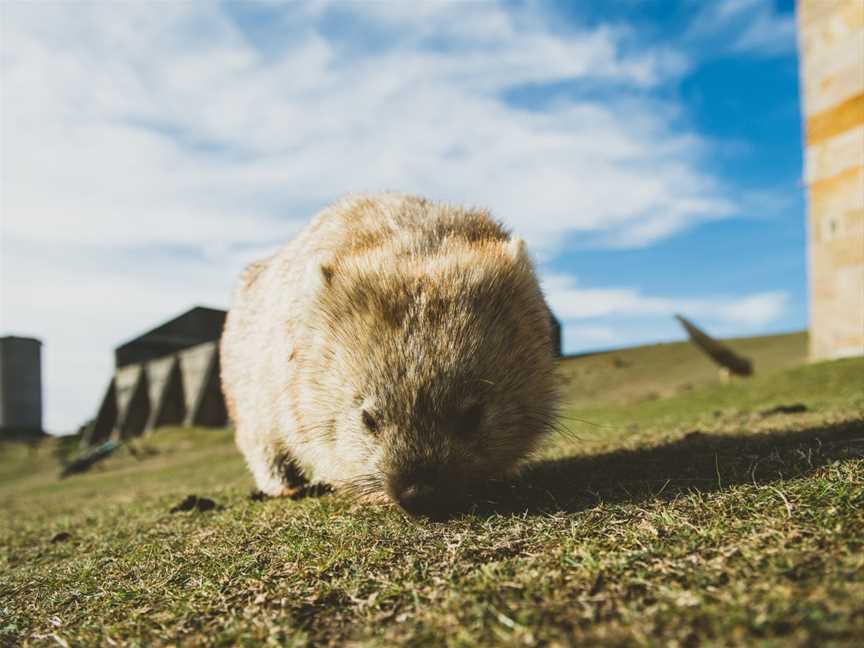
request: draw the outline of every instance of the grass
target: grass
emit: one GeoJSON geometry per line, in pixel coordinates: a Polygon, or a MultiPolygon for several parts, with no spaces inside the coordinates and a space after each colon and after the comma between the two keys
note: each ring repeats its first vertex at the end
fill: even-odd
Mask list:
{"type": "Polygon", "coordinates": [[[622,389],[610,381],[602,396],[586,400],[582,385],[600,382],[590,363],[607,362],[610,356],[568,359],[561,368],[568,381],[567,433],[554,437],[519,480],[491,488],[478,510],[445,523],[409,520],[396,510],[359,506],[337,495],[292,501],[248,499],[252,484],[226,430],[163,430],[120,451],[87,474],[58,481],[59,460],[69,445],[51,440],[32,450],[20,444],[0,444],[0,643],[19,645],[166,644],[243,645],[483,645],[660,644],[860,645],[864,638],[864,358],[785,368],[782,361],[746,381],[721,386],[692,366],[665,370],[661,358],[653,358],[661,394],[645,396],[626,379],[648,371],[638,350],[615,352],[622,389]],[[214,499],[219,507],[208,513],[168,511],[190,492],[214,499]],[[767,414],[771,407],[802,402],[806,412],[767,414]]]}

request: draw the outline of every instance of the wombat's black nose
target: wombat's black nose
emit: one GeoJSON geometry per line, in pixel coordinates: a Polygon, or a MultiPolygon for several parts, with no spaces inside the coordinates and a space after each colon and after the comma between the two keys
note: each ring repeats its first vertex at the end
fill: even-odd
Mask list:
{"type": "Polygon", "coordinates": [[[443,517],[446,512],[446,507],[439,491],[433,485],[420,483],[407,486],[401,489],[396,495],[397,502],[405,511],[414,516],[425,516],[433,519],[443,517]]]}

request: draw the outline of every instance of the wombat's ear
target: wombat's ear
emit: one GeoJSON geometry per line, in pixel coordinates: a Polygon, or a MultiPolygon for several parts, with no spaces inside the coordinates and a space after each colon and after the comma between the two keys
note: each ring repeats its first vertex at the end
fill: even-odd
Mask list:
{"type": "Polygon", "coordinates": [[[334,270],[332,266],[327,264],[321,264],[320,269],[321,276],[324,285],[329,287],[332,283],[333,280],[334,270]]]}
{"type": "Polygon", "coordinates": [[[507,253],[515,263],[521,260],[527,260],[527,253],[524,241],[520,238],[512,235],[511,238],[506,242],[505,247],[507,253]]]}

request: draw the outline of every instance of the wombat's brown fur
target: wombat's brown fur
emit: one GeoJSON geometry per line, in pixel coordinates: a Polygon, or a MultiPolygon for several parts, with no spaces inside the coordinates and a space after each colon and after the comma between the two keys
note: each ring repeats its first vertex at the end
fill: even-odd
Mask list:
{"type": "Polygon", "coordinates": [[[349,197],[324,210],[299,235],[274,256],[250,266],[243,276],[222,337],[222,381],[237,440],[260,489],[270,495],[290,494],[309,478],[370,496],[390,497],[411,513],[435,515],[449,508],[475,484],[509,472],[531,451],[554,420],[557,396],[548,310],[521,239],[513,238],[484,211],[460,209],[401,194],[349,197]]]}

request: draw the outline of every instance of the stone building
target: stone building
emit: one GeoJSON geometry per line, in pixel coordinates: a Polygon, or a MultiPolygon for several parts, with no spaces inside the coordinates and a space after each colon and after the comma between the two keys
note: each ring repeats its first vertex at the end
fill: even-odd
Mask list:
{"type": "Polygon", "coordinates": [[[96,417],[84,433],[84,443],[90,445],[110,439],[122,439],[137,436],[157,427],[167,425],[221,427],[227,425],[227,414],[220,383],[218,347],[226,315],[225,311],[201,307],[196,307],[116,348],[115,353],[115,372],[107,387],[96,417]]]}
{"type": "Polygon", "coordinates": [[[41,343],[38,339],[13,336],[0,337],[0,435],[4,436],[42,432],[42,391],[41,368],[41,343]]]}
{"type": "Polygon", "coordinates": [[[864,354],[864,2],[860,0],[798,0],[799,57],[805,138],[805,181],[807,186],[808,210],[810,317],[810,353],[813,360],[864,354]]]}

